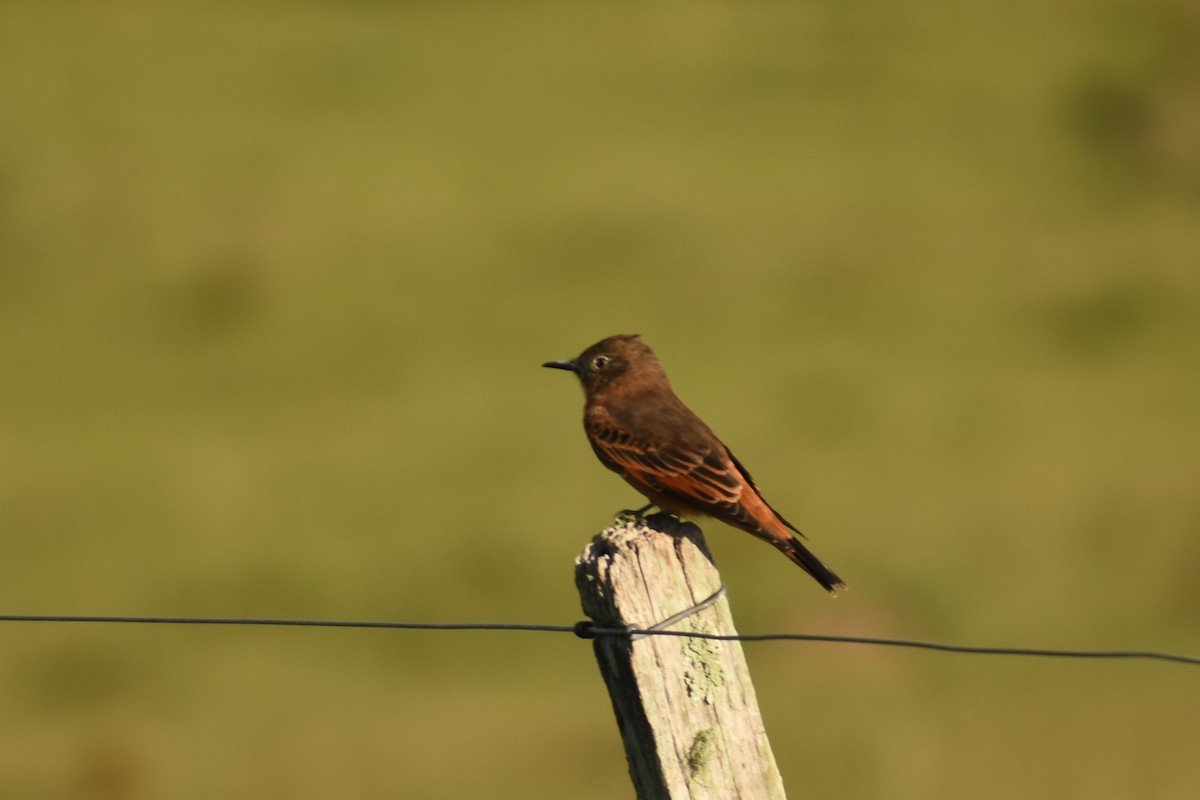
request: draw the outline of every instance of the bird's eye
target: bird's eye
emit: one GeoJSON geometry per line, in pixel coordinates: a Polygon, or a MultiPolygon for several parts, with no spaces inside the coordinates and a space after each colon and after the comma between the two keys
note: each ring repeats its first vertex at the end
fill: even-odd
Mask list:
{"type": "Polygon", "coordinates": [[[611,360],[609,356],[605,355],[597,355],[592,360],[591,365],[593,369],[600,370],[607,366],[611,360]]]}

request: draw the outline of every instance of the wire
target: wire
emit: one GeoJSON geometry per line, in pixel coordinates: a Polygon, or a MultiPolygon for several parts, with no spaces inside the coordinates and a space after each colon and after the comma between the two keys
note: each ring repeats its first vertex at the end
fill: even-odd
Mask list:
{"type": "Polygon", "coordinates": [[[1113,659],[1154,660],[1200,666],[1200,657],[1152,651],[1128,650],[1078,650],[968,646],[916,640],[816,634],[786,633],[754,634],[720,634],[647,628],[606,627],[585,621],[570,626],[517,623],[448,623],[219,617],[96,616],[80,615],[0,615],[0,622],[143,624],[186,625],[308,627],[317,628],[427,630],[448,631],[514,631],[571,633],[581,638],[664,636],[739,642],[800,641],[896,647],[965,654],[1045,657],[1079,659],[1113,659]]]}
{"type": "MultiPolygon", "coordinates": [[[[899,647],[968,654],[1104,659],[1134,659],[1157,660],[1200,666],[1200,657],[1151,651],[1117,650],[1079,650],[1020,648],[958,645],[916,640],[813,634],[778,633],[774,634],[728,635],[697,632],[669,631],[653,631],[653,635],[678,636],[715,640],[734,640],[742,642],[783,641],[806,641],[899,647]]],[[[631,630],[633,634],[649,633],[641,630],[631,630]]]]}
{"type": "Polygon", "coordinates": [[[545,632],[574,633],[577,626],[525,624],[521,623],[435,623],[411,622],[334,620],[222,617],[101,616],[82,615],[0,615],[0,622],[98,623],[171,624],[185,625],[311,627],[324,628],[380,629],[537,631],[545,632]]]}

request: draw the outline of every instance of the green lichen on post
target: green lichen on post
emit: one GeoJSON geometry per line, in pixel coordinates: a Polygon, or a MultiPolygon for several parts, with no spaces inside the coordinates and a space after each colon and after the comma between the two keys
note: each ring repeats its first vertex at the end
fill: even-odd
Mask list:
{"type": "MultiPolygon", "coordinates": [[[[706,704],[710,704],[714,701],[716,692],[726,685],[726,675],[720,663],[720,655],[717,647],[718,643],[711,640],[692,638],[684,640],[684,654],[688,668],[684,676],[685,683],[689,697],[697,698],[706,704]]],[[[708,632],[703,629],[697,632],[708,632]]]]}
{"type": "Polygon", "coordinates": [[[715,732],[710,727],[697,732],[688,750],[686,757],[689,775],[694,781],[707,767],[713,751],[716,738],[715,732]]]}

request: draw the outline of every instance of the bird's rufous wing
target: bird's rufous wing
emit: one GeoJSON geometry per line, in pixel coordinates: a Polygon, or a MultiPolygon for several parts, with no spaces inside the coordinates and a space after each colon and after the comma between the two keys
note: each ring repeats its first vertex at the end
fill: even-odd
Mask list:
{"type": "Polygon", "coordinates": [[[654,444],[639,439],[615,424],[593,419],[587,425],[589,439],[599,459],[610,469],[667,497],[677,499],[710,515],[741,527],[753,523],[751,514],[741,501],[746,491],[757,496],[757,491],[725,447],[715,440],[707,447],[690,447],[676,443],[654,444]]]}

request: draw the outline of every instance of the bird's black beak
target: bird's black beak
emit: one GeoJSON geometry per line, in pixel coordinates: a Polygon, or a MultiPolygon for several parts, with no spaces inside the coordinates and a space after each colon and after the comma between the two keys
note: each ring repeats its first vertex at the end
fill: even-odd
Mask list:
{"type": "Polygon", "coordinates": [[[544,363],[542,366],[548,368],[560,369],[574,372],[578,375],[579,371],[579,366],[576,360],[562,360],[560,361],[552,361],[544,363]]]}

